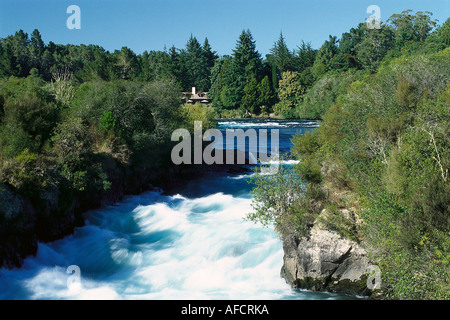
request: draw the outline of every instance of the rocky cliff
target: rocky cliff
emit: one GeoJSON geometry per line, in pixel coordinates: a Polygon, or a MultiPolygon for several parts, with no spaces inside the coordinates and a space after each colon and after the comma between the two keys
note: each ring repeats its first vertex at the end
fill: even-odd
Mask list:
{"type": "Polygon", "coordinates": [[[115,159],[107,158],[102,162],[112,186],[107,190],[90,191],[79,194],[67,193],[58,186],[49,187],[44,190],[37,190],[33,196],[26,197],[18,193],[13,187],[0,182],[0,268],[5,267],[9,268],[20,267],[27,256],[36,254],[38,242],[47,242],[60,239],[73,233],[76,227],[82,226],[84,222],[82,215],[83,212],[119,201],[127,194],[139,194],[156,186],[169,191],[177,188],[196,176],[209,174],[214,171],[241,172],[249,170],[239,165],[197,165],[193,166],[185,165],[178,166],[170,164],[160,168],[148,169],[131,168],[123,165],[115,159]]]}
{"type": "MultiPolygon", "coordinates": [[[[134,194],[139,193],[147,189],[150,183],[155,183],[162,180],[163,174],[161,170],[132,170],[113,160],[104,163],[112,187],[107,190],[91,190],[79,194],[66,191],[58,185],[50,185],[44,188],[27,197],[22,195],[10,185],[4,183],[0,184],[0,267],[12,268],[21,266],[25,257],[36,253],[38,241],[45,242],[57,240],[73,233],[75,228],[84,224],[82,213],[90,209],[94,209],[106,204],[110,204],[121,199],[126,194],[134,194]]],[[[168,183],[175,173],[172,166],[165,171],[165,179],[168,183]]]]}
{"type": "MultiPolygon", "coordinates": [[[[320,222],[320,216],[316,220],[308,235],[300,239],[292,237],[283,240],[284,258],[284,263],[281,272],[282,275],[292,287],[314,290],[363,295],[367,296],[372,294],[372,290],[368,288],[367,280],[372,266],[365,249],[359,244],[352,240],[342,237],[338,232],[331,230],[324,224],[320,222]]],[[[325,215],[325,209],[321,214],[325,215]]],[[[369,287],[373,288],[370,284],[369,287]]]]}

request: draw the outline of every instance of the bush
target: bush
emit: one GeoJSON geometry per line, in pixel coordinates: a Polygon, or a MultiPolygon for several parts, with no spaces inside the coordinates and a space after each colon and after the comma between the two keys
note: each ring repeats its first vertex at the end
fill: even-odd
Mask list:
{"type": "Polygon", "coordinates": [[[325,75],[317,81],[314,84],[306,93],[302,102],[297,105],[296,112],[297,117],[304,119],[321,119],[327,110],[335,103],[338,96],[345,93],[350,84],[359,78],[362,72],[356,73],[352,70],[347,72],[336,75],[325,75]]]}
{"type": "Polygon", "coordinates": [[[95,161],[91,147],[92,143],[88,128],[85,126],[80,118],[73,118],[66,121],[58,126],[52,139],[56,153],[58,157],[58,165],[61,176],[67,180],[71,189],[77,192],[92,190],[106,190],[111,186],[107,180],[107,176],[102,169],[102,164],[95,161]]]}
{"type": "Polygon", "coordinates": [[[276,230],[284,238],[294,236],[305,235],[311,226],[318,212],[312,208],[310,194],[304,183],[293,169],[281,166],[277,173],[270,175],[264,175],[256,171],[251,181],[253,197],[252,202],[253,211],[247,215],[247,219],[262,224],[263,226],[274,225],[276,230]]]}
{"type": "Polygon", "coordinates": [[[4,163],[4,164],[0,172],[0,180],[2,183],[6,183],[12,186],[23,195],[30,196],[36,196],[37,191],[41,189],[46,184],[45,175],[45,168],[38,157],[36,153],[31,153],[28,149],[24,149],[20,154],[13,159],[4,163]]]}
{"type": "Polygon", "coordinates": [[[183,118],[185,119],[185,127],[183,128],[188,128],[192,133],[194,128],[194,121],[202,121],[202,126],[204,131],[211,128],[215,128],[217,123],[215,119],[215,113],[213,108],[209,106],[204,105],[197,103],[193,105],[189,104],[182,105],[182,110],[184,114],[183,118]]]}
{"type": "Polygon", "coordinates": [[[130,161],[135,165],[146,167],[160,164],[162,160],[161,156],[166,153],[170,145],[170,137],[173,130],[183,125],[182,120],[186,115],[180,108],[181,104],[180,91],[172,80],[160,80],[149,83],[141,83],[121,80],[108,82],[98,81],[81,85],[76,94],[69,112],[71,117],[81,118],[91,130],[96,130],[106,133],[100,139],[107,139],[115,144],[110,150],[124,150],[123,145],[131,152],[130,161]]]}
{"type": "Polygon", "coordinates": [[[33,152],[39,152],[50,137],[53,129],[56,125],[59,118],[59,110],[51,95],[43,88],[44,84],[42,80],[31,77],[20,79],[12,77],[7,81],[3,82],[0,92],[3,101],[3,110],[2,125],[0,129],[0,144],[3,155],[7,158],[12,158],[18,155],[27,148],[33,152]]]}

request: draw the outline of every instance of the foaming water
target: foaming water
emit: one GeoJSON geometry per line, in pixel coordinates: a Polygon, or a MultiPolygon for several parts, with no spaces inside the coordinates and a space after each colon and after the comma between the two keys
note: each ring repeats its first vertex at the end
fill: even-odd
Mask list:
{"type": "Polygon", "coordinates": [[[307,128],[315,128],[319,126],[319,122],[312,120],[295,120],[297,121],[289,120],[278,120],[256,119],[245,119],[225,120],[226,119],[217,121],[220,127],[227,128],[288,128],[300,128],[298,127],[307,128]]]}
{"type": "MultiPolygon", "coordinates": [[[[26,259],[22,268],[12,270],[0,269],[0,299],[342,299],[347,297],[332,294],[293,290],[280,276],[283,257],[282,243],[271,227],[265,228],[245,220],[246,215],[252,211],[250,187],[248,182],[253,173],[231,175],[219,174],[213,177],[200,177],[183,186],[178,194],[166,195],[161,192],[147,192],[140,195],[127,197],[121,202],[105,208],[88,212],[85,216],[86,225],[76,229],[74,234],[61,240],[44,244],[39,242],[37,255],[26,259]],[[82,273],[78,286],[68,285],[72,275],[67,273],[67,267],[77,265],[82,273]]],[[[284,165],[293,165],[293,161],[287,161],[284,165]]]]}
{"type": "Polygon", "coordinates": [[[26,259],[24,266],[17,270],[0,270],[1,298],[6,299],[310,299],[339,298],[335,295],[293,291],[279,275],[283,254],[281,242],[271,228],[264,228],[244,220],[247,213],[251,211],[251,199],[220,193],[192,199],[179,195],[167,196],[152,191],[138,196],[129,197],[122,203],[85,214],[87,225],[76,230],[73,236],[48,244],[40,244],[36,257],[26,259]],[[68,275],[65,270],[71,265],[78,265],[81,271],[80,287],[74,289],[67,285],[68,275]]]}

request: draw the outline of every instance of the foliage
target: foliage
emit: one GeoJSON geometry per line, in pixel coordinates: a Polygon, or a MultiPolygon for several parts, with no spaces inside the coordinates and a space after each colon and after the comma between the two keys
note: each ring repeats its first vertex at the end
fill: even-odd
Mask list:
{"type": "Polygon", "coordinates": [[[331,62],[338,49],[337,46],[337,37],[329,35],[329,40],[327,40],[318,51],[312,70],[313,74],[317,77],[321,76],[330,70],[331,66],[331,62]]]}
{"type": "Polygon", "coordinates": [[[280,33],[279,39],[274,44],[270,52],[273,57],[274,62],[280,73],[290,70],[294,69],[293,68],[294,59],[293,54],[288,47],[286,43],[282,33],[280,33]]]}
{"type": "MultiPolygon", "coordinates": [[[[304,221],[302,217],[314,217],[320,208],[325,208],[328,215],[319,216],[322,221],[345,237],[364,242],[372,260],[380,266],[387,297],[397,299],[446,299],[450,297],[449,282],[450,238],[449,201],[450,187],[448,176],[450,153],[449,137],[450,101],[449,67],[450,53],[446,36],[448,21],[431,33],[436,23],[430,19],[431,14],[418,12],[414,15],[408,10],[392,17],[380,30],[369,30],[362,24],[343,35],[340,42],[331,37],[318,52],[312,70],[314,78],[313,83],[296,105],[298,116],[324,119],[313,133],[293,137],[292,153],[299,160],[294,176],[257,176],[254,194],[258,202],[250,219],[257,221],[274,223],[282,235],[305,236],[308,231],[308,219],[304,221]],[[347,213],[342,208],[355,212],[356,218],[347,213]],[[298,209],[300,202],[307,212],[298,209]]],[[[281,82],[279,92],[280,101],[286,101],[287,96],[281,82]]]]}
{"type": "Polygon", "coordinates": [[[213,106],[222,106],[228,109],[236,109],[240,107],[244,109],[248,108],[254,103],[248,101],[244,102],[244,106],[241,106],[242,100],[245,95],[245,88],[254,78],[258,84],[260,82],[263,68],[262,60],[260,54],[256,49],[256,45],[250,30],[243,30],[236,44],[232,57],[227,57],[216,65],[214,69],[212,85],[213,91],[213,106]]]}
{"type": "Polygon", "coordinates": [[[23,194],[29,196],[36,194],[36,191],[45,186],[46,182],[43,172],[42,167],[41,159],[38,159],[38,155],[29,151],[28,149],[24,149],[21,153],[14,158],[4,163],[4,164],[0,171],[0,179],[2,183],[6,183],[12,186],[23,194]]]}
{"type": "Polygon", "coordinates": [[[273,105],[274,99],[274,93],[268,77],[269,76],[265,76],[258,85],[257,89],[259,96],[257,100],[257,105],[261,107],[261,111],[263,111],[261,106],[269,106],[273,105]]]}
{"type": "Polygon", "coordinates": [[[12,77],[1,84],[0,93],[1,99],[3,103],[0,133],[0,137],[1,153],[3,157],[10,158],[17,156],[26,149],[28,149],[33,152],[39,152],[43,147],[50,136],[52,130],[55,126],[59,116],[59,110],[57,105],[49,92],[43,88],[44,84],[42,80],[31,76],[27,78],[18,78],[12,77]]]}
{"type": "Polygon", "coordinates": [[[332,176],[334,189],[344,186],[357,193],[361,200],[361,209],[359,213],[364,222],[361,234],[371,249],[372,259],[378,263],[382,269],[384,280],[389,286],[387,291],[388,297],[407,299],[446,299],[449,295],[447,280],[448,275],[449,195],[448,170],[450,154],[448,122],[450,118],[448,103],[449,90],[448,67],[449,51],[447,49],[438,53],[400,57],[379,68],[377,74],[357,80],[335,99],[335,104],[326,111],[322,125],[314,134],[295,138],[293,151],[301,160],[300,175],[304,180],[314,184],[320,183],[325,187],[332,176]],[[327,173],[322,182],[317,178],[320,172],[327,171],[327,162],[333,162],[339,168],[327,173]],[[335,180],[340,174],[341,179],[345,184],[335,180]]]}
{"type": "Polygon", "coordinates": [[[190,132],[193,132],[194,128],[194,121],[202,121],[202,127],[203,131],[216,127],[216,123],[214,110],[212,107],[203,105],[199,103],[195,104],[187,104],[183,105],[182,110],[184,114],[185,124],[182,128],[189,128],[190,132]]]}
{"type": "Polygon", "coordinates": [[[309,194],[306,187],[296,174],[296,171],[291,168],[281,166],[275,174],[263,174],[257,171],[251,180],[253,197],[252,202],[253,211],[247,215],[247,219],[265,226],[274,224],[277,231],[284,237],[289,237],[300,234],[306,234],[309,228],[312,224],[317,213],[312,210],[309,199],[309,194]]]}
{"type": "Polygon", "coordinates": [[[299,82],[299,74],[293,72],[287,71],[283,73],[282,78],[279,83],[279,94],[280,102],[275,105],[275,114],[288,118],[294,117],[295,106],[300,103],[303,96],[303,89],[299,82]]]}
{"type": "Polygon", "coordinates": [[[259,99],[258,84],[256,79],[252,78],[246,85],[244,88],[244,95],[242,99],[241,104],[242,109],[248,112],[255,114],[255,113],[259,113],[258,106],[259,108],[259,99]]]}
{"type": "Polygon", "coordinates": [[[102,188],[107,189],[110,185],[100,163],[93,162],[91,143],[91,139],[88,128],[82,122],[80,118],[69,119],[65,122],[58,125],[52,138],[58,158],[58,164],[60,175],[68,181],[71,189],[79,192],[87,190],[91,188],[100,189],[102,188]]]}

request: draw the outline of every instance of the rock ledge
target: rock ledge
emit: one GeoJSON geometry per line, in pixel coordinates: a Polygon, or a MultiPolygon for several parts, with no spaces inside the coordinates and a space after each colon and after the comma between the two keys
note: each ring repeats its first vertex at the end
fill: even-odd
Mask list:
{"type": "Polygon", "coordinates": [[[283,240],[284,258],[284,263],[281,272],[282,277],[294,288],[301,288],[316,291],[325,291],[349,294],[354,294],[368,296],[372,294],[372,290],[368,289],[367,282],[372,265],[367,255],[366,250],[354,241],[344,238],[334,231],[328,229],[321,223],[317,221],[317,219],[308,236],[300,239],[293,237],[283,240]]]}

